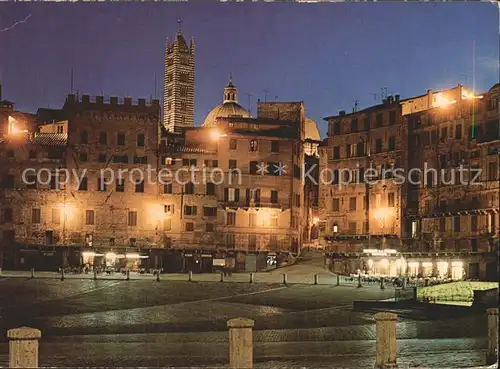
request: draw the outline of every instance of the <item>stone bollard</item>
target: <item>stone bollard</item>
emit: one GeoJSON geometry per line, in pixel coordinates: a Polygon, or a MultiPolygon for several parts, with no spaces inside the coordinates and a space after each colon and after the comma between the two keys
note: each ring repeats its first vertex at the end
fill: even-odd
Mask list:
{"type": "Polygon", "coordinates": [[[381,278],[380,289],[383,290],[385,289],[385,280],[383,277],[381,278]]]}
{"type": "Polygon", "coordinates": [[[254,281],[254,273],[250,273],[250,278],[249,283],[253,283],[254,281]]]}
{"type": "Polygon", "coordinates": [[[188,276],[188,281],[191,282],[193,281],[193,275],[192,271],[189,271],[188,276]]]}
{"type": "Polygon", "coordinates": [[[126,272],[126,280],[129,281],[130,279],[130,270],[127,269],[126,272]]]}
{"type": "Polygon", "coordinates": [[[224,282],[224,272],[221,272],[220,275],[220,282],[224,282]]]}
{"type": "Polygon", "coordinates": [[[285,284],[286,286],[287,282],[287,275],[285,272],[283,275],[283,284],[285,284]]]}
{"type": "Polygon", "coordinates": [[[427,277],[424,281],[424,286],[427,287],[429,286],[429,280],[427,277]]]}
{"type": "Polygon", "coordinates": [[[319,276],[320,275],[316,274],[314,276],[314,283],[316,286],[319,282],[319,276]]]}
{"type": "Polygon", "coordinates": [[[362,287],[361,280],[361,274],[359,274],[358,277],[358,284],[357,288],[361,288],[362,287]]]}
{"type": "Polygon", "coordinates": [[[337,275],[337,284],[335,285],[340,286],[340,275],[337,275]]]}
{"type": "Polygon", "coordinates": [[[38,342],[41,337],[41,330],[26,327],[17,328],[8,330],[7,334],[9,341],[9,368],[38,368],[38,342]]]}
{"type": "Polygon", "coordinates": [[[486,359],[486,364],[490,365],[494,364],[498,362],[498,323],[499,325],[498,316],[498,308],[487,308],[488,320],[488,349],[486,359]]]}
{"type": "Polygon", "coordinates": [[[64,269],[61,268],[61,281],[64,281],[65,276],[64,273],[64,269]]]}
{"type": "Polygon", "coordinates": [[[94,280],[97,280],[97,271],[95,268],[93,271],[94,280]]]}
{"type": "Polygon", "coordinates": [[[253,369],[253,339],[252,332],[254,324],[253,320],[245,318],[236,318],[228,320],[227,324],[229,330],[229,365],[230,369],[253,369]]]}
{"type": "Polygon", "coordinates": [[[378,369],[397,368],[396,326],[397,314],[382,312],[375,314],[376,326],[376,359],[375,368],[378,369]]]}
{"type": "Polygon", "coordinates": [[[31,270],[30,268],[31,274],[30,278],[33,278],[31,279],[35,278],[35,272],[34,268],[31,268],[31,270]]]}

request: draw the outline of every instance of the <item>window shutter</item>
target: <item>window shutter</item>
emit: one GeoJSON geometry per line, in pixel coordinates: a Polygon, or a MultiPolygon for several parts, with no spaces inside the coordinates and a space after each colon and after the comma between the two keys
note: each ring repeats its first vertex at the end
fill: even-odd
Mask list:
{"type": "Polygon", "coordinates": [[[235,202],[238,202],[239,200],[239,189],[235,189],[235,202]]]}

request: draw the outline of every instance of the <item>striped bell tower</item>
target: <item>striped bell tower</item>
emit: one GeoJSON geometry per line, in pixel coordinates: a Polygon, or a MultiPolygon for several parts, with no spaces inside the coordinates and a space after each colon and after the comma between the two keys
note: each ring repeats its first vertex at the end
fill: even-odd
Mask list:
{"type": "Polygon", "coordinates": [[[180,19],[178,21],[179,27],[173,44],[167,39],[165,54],[164,104],[164,119],[163,124],[169,132],[181,133],[186,128],[194,127],[194,100],[195,56],[195,46],[193,39],[188,46],[183,36],[180,19]]]}

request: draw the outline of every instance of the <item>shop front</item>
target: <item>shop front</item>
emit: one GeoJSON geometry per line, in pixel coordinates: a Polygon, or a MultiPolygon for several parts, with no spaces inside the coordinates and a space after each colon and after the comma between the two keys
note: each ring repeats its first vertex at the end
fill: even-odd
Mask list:
{"type": "Polygon", "coordinates": [[[82,251],[81,257],[82,261],[82,266],[88,270],[92,270],[97,268],[101,269],[117,271],[125,269],[131,271],[138,272],[145,267],[145,260],[149,258],[148,255],[137,252],[133,252],[119,253],[111,251],[106,252],[90,251],[82,251]]]}
{"type": "Polygon", "coordinates": [[[362,271],[365,274],[377,276],[387,276],[394,277],[402,275],[405,273],[407,266],[405,259],[395,250],[389,249],[384,250],[372,249],[365,249],[362,256],[363,266],[364,267],[362,271]]]}

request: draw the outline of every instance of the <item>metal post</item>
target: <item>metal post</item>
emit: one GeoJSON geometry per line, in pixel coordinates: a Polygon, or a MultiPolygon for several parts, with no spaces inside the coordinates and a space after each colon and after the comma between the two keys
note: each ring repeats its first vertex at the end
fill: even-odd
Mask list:
{"type": "Polygon", "coordinates": [[[340,275],[337,275],[337,286],[340,286],[340,275]]]}
{"type": "Polygon", "coordinates": [[[498,362],[498,323],[499,325],[498,316],[498,308],[487,308],[488,320],[488,349],[486,359],[486,364],[490,365],[494,364],[498,362]]]}
{"type": "Polygon", "coordinates": [[[156,281],[159,282],[160,280],[160,271],[159,269],[156,275],[156,281]]]}
{"type": "Polygon", "coordinates": [[[192,282],[193,280],[193,275],[192,271],[189,271],[188,276],[188,281],[192,282]]]}
{"type": "Polygon", "coordinates": [[[64,274],[64,270],[65,269],[61,268],[61,281],[64,281],[65,275],[64,274]]]}
{"type": "Polygon", "coordinates": [[[31,279],[35,278],[35,272],[34,268],[31,268],[31,270],[30,268],[31,274],[30,278],[33,278],[31,279]]]}
{"type": "Polygon", "coordinates": [[[254,282],[254,273],[250,273],[250,278],[249,282],[252,283],[254,282]]]}
{"type": "Polygon", "coordinates": [[[385,289],[384,279],[385,281],[384,277],[381,278],[380,289],[383,290],[385,289]]]}
{"type": "Polygon", "coordinates": [[[358,274],[358,284],[357,288],[361,288],[362,287],[361,280],[361,274],[358,274]]]}
{"type": "Polygon", "coordinates": [[[227,325],[229,329],[229,365],[230,369],[253,369],[253,332],[254,320],[243,318],[235,318],[228,321],[227,325]]]}
{"type": "Polygon", "coordinates": [[[93,271],[94,279],[95,280],[97,280],[97,269],[96,271],[95,266],[93,271]]]}
{"type": "Polygon", "coordinates": [[[283,284],[287,285],[285,284],[287,284],[287,274],[285,273],[283,273],[283,284]]]}
{"type": "Polygon", "coordinates": [[[224,282],[224,272],[221,272],[220,275],[220,282],[224,282]]]}
{"type": "Polygon", "coordinates": [[[405,277],[403,277],[402,285],[402,289],[405,290],[406,290],[407,284],[407,278],[405,277]]]}
{"type": "Polygon", "coordinates": [[[375,314],[376,326],[376,359],[375,368],[379,369],[396,368],[397,366],[397,357],[396,334],[396,326],[397,314],[383,312],[375,314]]]}
{"type": "Polygon", "coordinates": [[[314,283],[316,286],[319,282],[319,276],[320,275],[316,274],[314,276],[314,283]]]}
{"type": "Polygon", "coordinates": [[[41,330],[25,327],[17,328],[8,330],[7,334],[9,341],[9,368],[38,368],[38,342],[41,337],[41,330]]]}
{"type": "Polygon", "coordinates": [[[126,280],[129,281],[130,279],[130,270],[127,269],[126,272],[126,280]]]}

